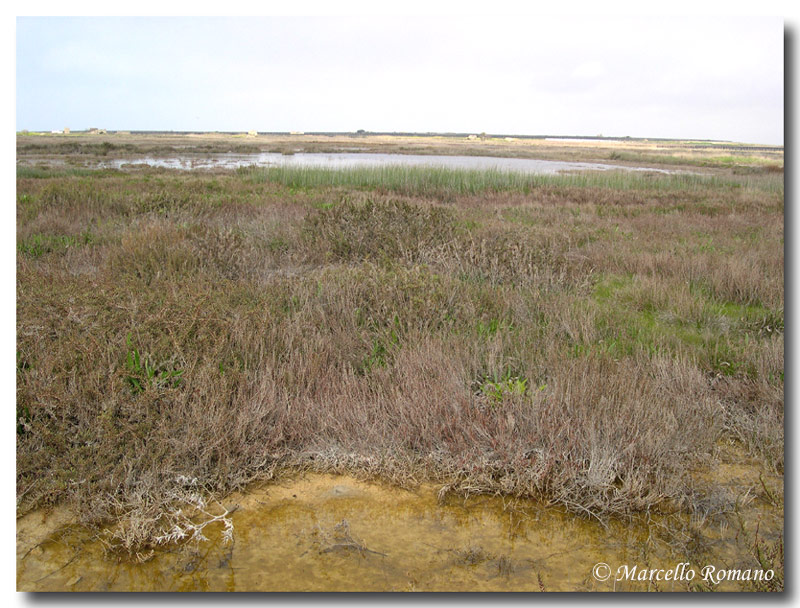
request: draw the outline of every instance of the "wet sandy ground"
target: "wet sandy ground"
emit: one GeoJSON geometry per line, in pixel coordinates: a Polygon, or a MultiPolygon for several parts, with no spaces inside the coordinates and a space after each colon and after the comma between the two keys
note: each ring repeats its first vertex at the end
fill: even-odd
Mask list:
{"type": "MultiPolygon", "coordinates": [[[[670,569],[685,561],[696,573],[693,583],[699,583],[703,566],[752,568],[756,565],[735,517],[711,514],[701,520],[654,518],[632,522],[612,521],[606,525],[533,502],[481,496],[438,501],[435,486],[424,486],[411,491],[343,476],[310,474],[300,478],[253,488],[244,495],[232,495],[223,502],[227,508],[239,505],[231,517],[234,526],[233,541],[225,543],[223,523],[214,523],[203,530],[209,540],[157,551],[144,564],[121,560],[104,552],[103,544],[78,527],[69,527],[70,516],[62,509],[30,513],[17,521],[17,589],[23,591],[539,591],[686,590],[688,581],[650,582],[616,580],[621,565],[643,569],[670,569]],[[605,581],[592,576],[594,565],[605,562],[612,575],[605,581]]],[[[776,539],[783,527],[782,510],[754,497],[759,472],[742,465],[722,465],[713,474],[719,506],[740,496],[740,513],[751,532],[758,522],[760,539],[776,539]],[[752,493],[742,501],[742,490],[749,487],[752,493]]],[[[722,583],[718,589],[740,590],[740,583],[722,583]]],[[[773,488],[783,483],[777,476],[768,481],[773,488]]]]}

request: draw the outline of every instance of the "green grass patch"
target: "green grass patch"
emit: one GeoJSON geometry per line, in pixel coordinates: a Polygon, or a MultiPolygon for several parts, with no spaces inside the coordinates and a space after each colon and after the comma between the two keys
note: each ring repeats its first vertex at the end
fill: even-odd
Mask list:
{"type": "Polygon", "coordinates": [[[47,254],[56,253],[62,253],[72,247],[84,246],[92,244],[94,240],[94,235],[87,230],[79,235],[58,235],[36,234],[32,235],[21,240],[17,243],[17,250],[21,253],[33,258],[37,258],[47,254]]]}
{"type": "Polygon", "coordinates": [[[707,370],[728,375],[744,374],[753,377],[756,373],[752,365],[747,362],[746,352],[753,340],[783,332],[783,310],[771,311],[759,305],[745,305],[729,302],[720,302],[712,298],[706,289],[695,285],[689,291],[695,299],[688,312],[672,304],[668,294],[655,296],[632,275],[608,275],[597,281],[592,296],[592,302],[598,312],[596,326],[600,337],[590,343],[585,341],[573,343],[571,352],[572,356],[580,356],[592,351],[607,353],[616,357],[631,356],[640,351],[652,355],[663,353],[688,355],[699,365],[707,370]]]}

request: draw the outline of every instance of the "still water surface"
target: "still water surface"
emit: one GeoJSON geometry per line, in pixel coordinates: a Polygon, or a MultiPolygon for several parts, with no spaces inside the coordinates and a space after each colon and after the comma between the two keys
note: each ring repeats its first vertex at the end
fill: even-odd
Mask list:
{"type": "Polygon", "coordinates": [[[343,152],[339,153],[297,153],[289,155],[277,153],[243,154],[218,154],[203,156],[147,157],[101,161],[98,166],[104,168],[121,168],[139,165],[183,170],[204,169],[232,169],[249,166],[268,167],[322,167],[335,169],[365,167],[410,166],[441,167],[459,169],[491,169],[538,174],[554,174],[571,171],[604,170],[619,170],[652,171],[662,173],[673,173],[664,169],[652,169],[608,164],[497,157],[468,156],[417,155],[343,152]]]}
{"type": "MultiPolygon", "coordinates": [[[[207,541],[159,550],[141,564],[104,554],[103,544],[78,527],[63,526],[69,520],[59,511],[31,513],[17,521],[17,590],[124,591],[537,591],[686,590],[686,582],[615,582],[620,565],[668,569],[688,560],[698,573],[704,565],[754,567],[745,539],[729,517],[711,515],[702,522],[666,518],[600,523],[531,501],[495,497],[451,498],[439,503],[434,486],[424,486],[412,491],[344,476],[311,474],[297,479],[263,485],[227,498],[225,506],[239,505],[232,517],[234,527],[233,542],[225,542],[222,523],[206,527],[207,541]],[[593,577],[593,567],[603,561],[615,575],[604,581],[593,577]]],[[[759,519],[762,539],[774,539],[782,530],[782,512],[751,502],[740,511],[751,530],[759,519]]],[[[732,492],[737,493],[749,471],[737,466],[727,473],[732,492]]],[[[740,585],[722,585],[721,589],[740,589],[740,585]]]]}

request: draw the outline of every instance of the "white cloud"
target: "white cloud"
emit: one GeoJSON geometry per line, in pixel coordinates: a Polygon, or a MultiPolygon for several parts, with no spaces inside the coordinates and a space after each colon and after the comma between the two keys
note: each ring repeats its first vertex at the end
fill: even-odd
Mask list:
{"type": "Polygon", "coordinates": [[[48,122],[56,113],[54,99],[83,99],[85,112],[105,112],[119,128],[310,130],[358,129],[570,134],[593,133],[738,139],[755,137],[760,141],[782,142],[782,24],[778,19],[543,17],[416,18],[200,19],[25,20],[18,30],[18,128],[58,128],[48,122]],[[114,97],[126,100],[115,107],[92,107],[114,97]],[[764,125],[758,134],[752,125],[764,125]]]}

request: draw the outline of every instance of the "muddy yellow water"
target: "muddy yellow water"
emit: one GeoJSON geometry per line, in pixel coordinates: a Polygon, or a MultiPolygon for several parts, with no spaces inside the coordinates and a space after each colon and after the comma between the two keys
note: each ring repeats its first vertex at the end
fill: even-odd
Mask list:
{"type": "MultiPolygon", "coordinates": [[[[229,497],[224,505],[239,505],[230,517],[233,525],[232,541],[226,541],[223,523],[210,524],[203,532],[208,539],[158,550],[143,563],[115,558],[104,551],[103,544],[73,525],[62,511],[36,512],[19,519],[17,526],[17,586],[19,590],[127,591],[132,590],[189,591],[497,591],[686,590],[689,583],[702,584],[702,568],[755,568],[752,543],[775,541],[782,532],[782,509],[758,497],[753,477],[734,469],[728,486],[720,485],[705,518],[664,517],[600,523],[533,502],[489,497],[437,501],[436,488],[427,485],[411,491],[347,477],[316,474],[252,489],[247,494],[229,497]],[[626,580],[624,566],[641,576],[642,570],[663,570],[658,581],[626,580]],[[736,493],[739,515],[727,513],[736,493]]],[[[742,583],[721,582],[718,589],[741,589],[742,583]]]]}

